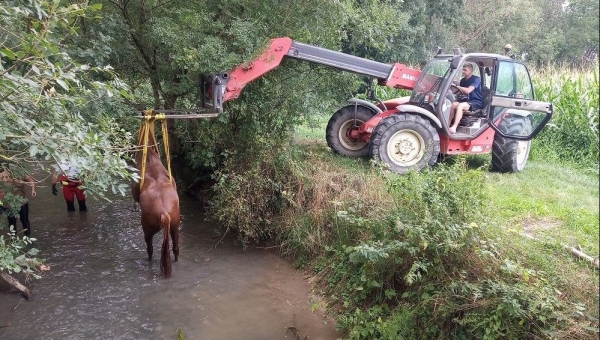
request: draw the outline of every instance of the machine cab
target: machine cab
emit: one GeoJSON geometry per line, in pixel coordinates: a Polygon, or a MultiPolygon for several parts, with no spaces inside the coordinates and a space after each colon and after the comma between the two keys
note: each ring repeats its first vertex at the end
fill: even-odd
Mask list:
{"type": "Polygon", "coordinates": [[[411,104],[420,106],[435,114],[440,120],[441,130],[453,139],[474,139],[483,133],[490,127],[497,133],[506,138],[521,140],[530,140],[536,136],[552,117],[552,103],[535,101],[533,86],[527,67],[523,64],[507,57],[495,54],[474,53],[476,54],[439,55],[426,65],[411,95],[411,104]],[[462,77],[462,67],[468,64],[473,67],[473,75],[481,78],[481,88],[484,108],[465,112],[459,124],[456,134],[449,135],[449,127],[453,119],[452,102],[468,101],[467,96],[462,94],[452,85],[458,85],[462,77]]]}

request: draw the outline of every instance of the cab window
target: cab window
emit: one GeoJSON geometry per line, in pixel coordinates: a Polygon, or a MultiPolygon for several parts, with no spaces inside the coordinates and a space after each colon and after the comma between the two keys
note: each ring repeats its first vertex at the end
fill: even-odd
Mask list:
{"type": "Polygon", "coordinates": [[[524,65],[518,63],[507,61],[501,61],[499,64],[496,91],[496,95],[499,96],[528,99],[534,99],[534,95],[530,77],[528,70],[524,65]]]}

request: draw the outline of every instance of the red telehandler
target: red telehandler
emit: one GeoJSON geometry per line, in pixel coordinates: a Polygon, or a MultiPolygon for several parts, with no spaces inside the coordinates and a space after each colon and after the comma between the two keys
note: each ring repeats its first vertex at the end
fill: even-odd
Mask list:
{"type": "Polygon", "coordinates": [[[411,96],[385,101],[369,96],[374,102],[353,98],[349,100],[349,104],[335,112],[329,120],[326,130],[326,139],[330,148],[337,154],[354,157],[374,157],[394,171],[401,174],[413,169],[420,169],[436,164],[439,155],[479,154],[492,152],[492,169],[501,172],[515,172],[523,170],[528,158],[531,142],[552,117],[553,108],[551,103],[536,101],[528,69],[523,63],[502,55],[482,53],[462,54],[458,49],[452,54],[438,53],[421,71],[409,68],[399,63],[392,64],[382,63],[319,47],[297,42],[287,37],[271,39],[269,46],[259,57],[232,70],[214,75],[203,85],[203,106],[212,105],[212,110],[222,112],[224,102],[237,98],[245,85],[279,66],[284,56],[326,65],[369,77],[379,85],[412,90],[411,96]],[[465,113],[455,134],[449,133],[451,107],[453,102],[462,100],[455,86],[460,81],[462,66],[472,64],[475,75],[481,77],[484,100],[483,109],[465,113]]]}

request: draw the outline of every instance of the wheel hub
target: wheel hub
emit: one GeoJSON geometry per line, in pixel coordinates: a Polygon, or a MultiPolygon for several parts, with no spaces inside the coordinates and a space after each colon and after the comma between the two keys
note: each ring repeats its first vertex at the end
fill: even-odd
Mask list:
{"type": "Polygon", "coordinates": [[[338,137],[341,143],[346,149],[351,150],[359,150],[365,147],[367,143],[359,139],[355,139],[357,127],[364,123],[364,122],[357,120],[349,120],[343,124],[339,131],[339,135],[338,137]]]}
{"type": "Polygon", "coordinates": [[[404,139],[397,143],[396,147],[398,151],[397,154],[401,157],[405,157],[411,154],[416,148],[410,140],[404,139]]]}
{"type": "Polygon", "coordinates": [[[403,166],[410,166],[416,164],[423,156],[425,148],[425,144],[423,138],[416,132],[412,130],[402,130],[395,133],[390,140],[388,147],[388,155],[394,162],[403,166]]]}

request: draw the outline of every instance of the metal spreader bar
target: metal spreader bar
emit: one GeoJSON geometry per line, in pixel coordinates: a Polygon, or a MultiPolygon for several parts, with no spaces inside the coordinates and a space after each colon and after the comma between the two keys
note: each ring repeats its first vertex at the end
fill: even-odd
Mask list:
{"type": "Polygon", "coordinates": [[[148,110],[142,111],[143,115],[139,116],[136,116],[136,118],[147,118],[145,119],[153,118],[158,120],[165,119],[185,119],[208,118],[212,118],[216,117],[221,113],[197,113],[203,111],[193,110],[189,110],[171,109],[169,110],[148,110]]]}

